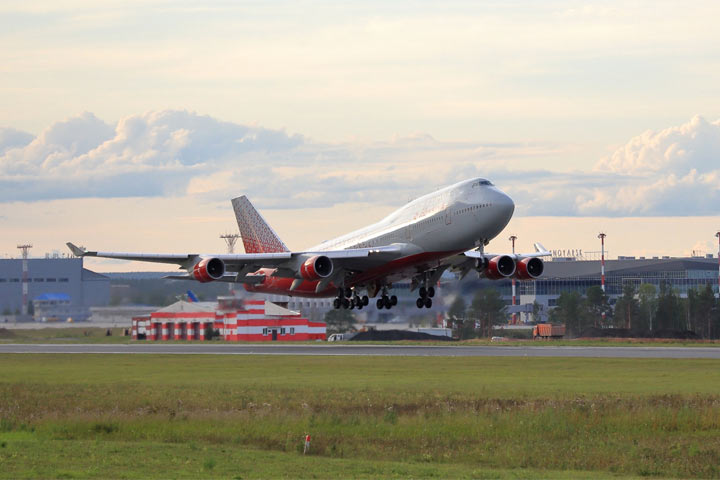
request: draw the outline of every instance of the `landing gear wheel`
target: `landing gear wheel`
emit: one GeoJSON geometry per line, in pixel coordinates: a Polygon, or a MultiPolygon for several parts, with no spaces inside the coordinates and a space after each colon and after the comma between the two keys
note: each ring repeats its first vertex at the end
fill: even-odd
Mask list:
{"type": "Polygon", "coordinates": [[[416,304],[417,308],[423,308],[425,303],[423,298],[419,298],[416,300],[416,304]]]}
{"type": "Polygon", "coordinates": [[[366,295],[365,294],[362,298],[362,305],[364,306],[368,306],[369,302],[369,297],[366,295]]]}
{"type": "Polygon", "coordinates": [[[350,301],[346,298],[345,298],[341,301],[344,309],[348,309],[350,306],[350,301]]]}
{"type": "Polygon", "coordinates": [[[424,301],[424,306],[427,308],[431,308],[432,306],[432,299],[430,298],[425,298],[424,301]]]}
{"type": "Polygon", "coordinates": [[[427,297],[428,293],[426,288],[423,286],[424,287],[420,287],[419,291],[419,295],[422,299],[423,298],[427,297]]]}
{"type": "Polygon", "coordinates": [[[435,291],[434,287],[429,287],[427,290],[427,294],[430,298],[434,297],[435,293],[435,291]]]}
{"type": "Polygon", "coordinates": [[[392,306],[396,306],[398,301],[396,296],[394,295],[392,295],[389,300],[392,306]]]}
{"type": "Polygon", "coordinates": [[[341,306],[341,301],[339,298],[335,298],[333,301],[333,306],[335,309],[339,309],[341,306]]]}
{"type": "Polygon", "coordinates": [[[352,293],[353,293],[351,288],[347,287],[344,290],[344,295],[347,299],[348,298],[352,297],[352,293]]]}
{"type": "Polygon", "coordinates": [[[384,303],[382,298],[378,298],[376,303],[378,311],[379,310],[380,310],[384,307],[384,303]]]}
{"type": "Polygon", "coordinates": [[[392,307],[391,302],[386,298],[385,305],[384,305],[387,310],[391,309],[392,307]]]}

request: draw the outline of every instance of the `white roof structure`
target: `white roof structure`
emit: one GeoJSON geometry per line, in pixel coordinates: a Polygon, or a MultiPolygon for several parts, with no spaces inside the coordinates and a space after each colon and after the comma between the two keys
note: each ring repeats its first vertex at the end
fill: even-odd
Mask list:
{"type": "Polygon", "coordinates": [[[216,306],[214,302],[189,302],[182,300],[180,300],[172,304],[157,311],[159,313],[196,312],[215,312],[216,306]]]}
{"type": "Polygon", "coordinates": [[[265,301],[265,316],[299,316],[302,315],[298,312],[287,309],[268,301],[265,301]]]}

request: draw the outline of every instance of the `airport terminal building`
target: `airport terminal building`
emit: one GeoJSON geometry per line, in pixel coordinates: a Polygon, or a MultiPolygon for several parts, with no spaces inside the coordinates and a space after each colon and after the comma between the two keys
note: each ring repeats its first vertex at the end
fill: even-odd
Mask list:
{"type": "MultiPolygon", "coordinates": [[[[75,321],[84,321],[90,317],[90,307],[105,306],[110,302],[110,278],[84,268],[82,258],[68,257],[55,258],[27,258],[27,301],[33,305],[28,309],[36,321],[67,321],[68,317],[75,321]]],[[[23,259],[0,259],[0,322],[23,311],[23,259]]]]}
{"type": "MultiPolygon", "coordinates": [[[[717,296],[718,292],[718,260],[710,255],[704,257],[674,258],[648,258],[620,257],[615,260],[605,260],[605,290],[612,303],[623,294],[624,285],[631,284],[637,289],[642,284],[653,284],[659,292],[660,283],[665,282],[671,286],[679,296],[686,297],[689,289],[700,289],[709,284],[717,296]]],[[[518,282],[518,298],[520,304],[531,304],[536,301],[547,309],[555,306],[558,298],[563,291],[576,291],[584,295],[588,287],[601,285],[600,261],[585,261],[568,259],[545,262],[545,271],[541,279],[533,282],[518,282]]]]}

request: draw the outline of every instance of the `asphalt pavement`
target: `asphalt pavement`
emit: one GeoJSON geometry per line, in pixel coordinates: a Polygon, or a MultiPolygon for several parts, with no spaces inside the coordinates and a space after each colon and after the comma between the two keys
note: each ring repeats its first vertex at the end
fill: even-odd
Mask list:
{"type": "Polygon", "coordinates": [[[720,359],[720,347],[626,347],[540,346],[508,346],[504,345],[482,346],[455,346],[359,345],[346,343],[336,344],[301,345],[255,344],[223,344],[209,343],[197,344],[134,343],[130,344],[0,344],[0,353],[54,353],[77,354],[199,354],[222,355],[277,355],[364,356],[442,356],[465,357],[503,356],[514,357],[578,357],[611,358],[671,358],[720,359]]]}

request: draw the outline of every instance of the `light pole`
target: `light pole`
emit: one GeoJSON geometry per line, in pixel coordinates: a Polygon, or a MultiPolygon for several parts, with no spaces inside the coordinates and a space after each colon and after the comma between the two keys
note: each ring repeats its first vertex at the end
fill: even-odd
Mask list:
{"type": "MultiPolygon", "coordinates": [[[[511,281],[512,283],[512,306],[516,306],[516,279],[513,277],[511,281]]],[[[509,238],[512,244],[512,252],[514,257],[515,251],[515,240],[518,238],[514,235],[511,235],[509,238]]],[[[517,322],[517,314],[513,311],[511,321],[514,326],[517,322]]]]}
{"type": "MultiPolygon", "coordinates": [[[[605,285],[605,264],[604,245],[604,241],[606,234],[602,232],[597,235],[601,240],[601,288],[604,295],[606,290],[605,285]]],[[[602,322],[604,326],[605,320],[605,313],[603,310],[602,315],[602,322]]]]}
{"type": "Polygon", "coordinates": [[[719,231],[714,235],[719,238],[718,239],[718,298],[720,298],[720,231],[719,231]]]}

